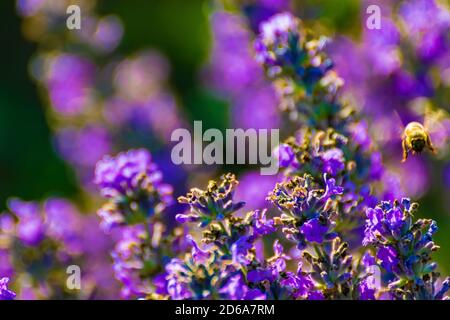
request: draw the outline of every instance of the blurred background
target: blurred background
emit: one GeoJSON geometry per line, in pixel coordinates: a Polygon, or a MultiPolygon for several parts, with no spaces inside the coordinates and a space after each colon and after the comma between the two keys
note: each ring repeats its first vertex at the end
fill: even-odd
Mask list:
{"type": "MultiPolygon", "coordinates": [[[[277,128],[276,100],[256,67],[250,62],[243,68],[250,56],[248,47],[253,37],[252,31],[244,28],[238,17],[217,14],[217,4],[210,1],[196,0],[138,0],[132,1],[104,0],[96,2],[92,1],[65,1],[80,4],[83,16],[85,7],[91,16],[110,17],[109,20],[94,20],[94,40],[83,34],[73,35],[62,27],[61,16],[65,17],[64,10],[56,13],[39,6],[39,1],[0,1],[0,12],[2,48],[0,58],[3,73],[0,77],[0,211],[6,209],[6,200],[12,196],[30,200],[42,200],[50,196],[69,198],[88,214],[95,211],[91,200],[86,200],[86,194],[93,191],[91,183],[93,165],[103,154],[114,153],[134,147],[148,147],[169,181],[176,186],[176,195],[183,194],[187,188],[221,172],[231,170],[240,175],[242,188],[249,191],[241,197],[258,200],[251,204],[260,207],[265,193],[274,185],[271,179],[252,187],[252,169],[240,166],[215,168],[178,168],[169,164],[170,149],[167,144],[172,129],[181,126],[188,127],[196,120],[202,120],[204,128],[257,127],[277,128]],[[72,79],[84,94],[89,87],[88,101],[94,106],[102,105],[102,114],[92,110],[79,110],[75,102],[67,104],[67,94],[63,78],[58,80],[51,70],[63,70],[71,64],[79,79],[72,79]],[[222,45],[230,36],[244,43],[245,51],[222,45]],[[126,105],[126,113],[135,115],[130,120],[116,105],[126,105]],[[101,35],[100,21],[105,22],[105,35],[101,35]],[[157,108],[161,103],[170,109],[157,108]],[[245,80],[243,74],[253,76],[245,80]],[[82,152],[92,156],[81,157],[82,152]]],[[[379,59],[383,50],[402,51],[403,41],[389,39],[385,34],[374,40],[364,32],[364,16],[367,3],[363,1],[298,0],[294,1],[262,1],[266,10],[256,11],[252,1],[243,1],[249,17],[255,23],[272,13],[283,10],[293,10],[315,34],[323,34],[334,39],[329,53],[335,58],[337,69],[346,82],[346,95],[362,107],[360,111],[379,120],[384,115],[386,125],[393,127],[398,120],[389,111],[386,101],[371,98],[383,92],[401,105],[391,108],[404,108],[418,97],[396,89],[375,91],[376,84],[407,76],[419,80],[428,75],[428,70],[419,69],[420,60],[408,60],[408,53],[404,52],[398,66],[377,71],[372,59],[379,59]],[[378,43],[379,57],[370,57],[363,46],[378,43]]],[[[448,155],[433,158],[427,155],[403,169],[399,168],[400,146],[398,140],[391,146],[381,139],[384,155],[397,175],[393,180],[403,185],[405,192],[421,204],[420,215],[437,220],[440,230],[436,235],[436,243],[442,247],[436,257],[444,274],[450,273],[450,175],[448,155]]],[[[439,53],[439,59],[421,56],[430,67],[431,91],[419,94],[441,109],[449,109],[449,50],[439,53]]],[[[387,18],[401,1],[371,1],[380,4],[387,18]]],[[[372,128],[377,136],[384,128],[372,128]]],[[[404,119],[410,119],[411,113],[405,112],[404,119]]],[[[449,128],[449,123],[444,121],[443,126],[449,128]]],[[[418,39],[408,39],[414,44],[418,39]]]]}

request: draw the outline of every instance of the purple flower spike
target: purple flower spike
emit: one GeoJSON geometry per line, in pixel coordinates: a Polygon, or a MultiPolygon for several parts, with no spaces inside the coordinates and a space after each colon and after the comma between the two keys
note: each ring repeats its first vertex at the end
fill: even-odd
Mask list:
{"type": "Polygon", "coordinates": [[[102,194],[106,197],[113,197],[121,194],[126,195],[128,190],[133,190],[136,188],[137,178],[140,174],[146,174],[152,177],[151,181],[160,182],[161,174],[156,170],[156,166],[152,163],[150,153],[142,148],[138,150],[133,150],[123,153],[119,153],[116,157],[106,156],[100,161],[97,163],[95,171],[95,182],[99,187],[102,194]]]}

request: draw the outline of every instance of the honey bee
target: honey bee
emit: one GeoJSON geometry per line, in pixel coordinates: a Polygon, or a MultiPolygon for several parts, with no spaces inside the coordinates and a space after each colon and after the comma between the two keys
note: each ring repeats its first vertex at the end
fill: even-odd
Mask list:
{"type": "Polygon", "coordinates": [[[427,131],[425,126],[418,122],[410,122],[405,128],[402,137],[402,145],[403,153],[402,162],[405,162],[407,158],[410,151],[414,154],[420,153],[425,149],[423,148],[427,148],[434,154],[436,154],[436,150],[431,141],[430,135],[427,131]]]}

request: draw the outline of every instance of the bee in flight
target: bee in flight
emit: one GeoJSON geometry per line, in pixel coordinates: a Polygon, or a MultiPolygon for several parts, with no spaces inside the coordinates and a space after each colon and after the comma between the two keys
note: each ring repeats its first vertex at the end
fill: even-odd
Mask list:
{"type": "Polygon", "coordinates": [[[427,148],[434,154],[436,154],[436,150],[431,141],[429,133],[427,131],[425,126],[418,122],[411,122],[405,127],[402,138],[402,143],[403,153],[402,162],[405,162],[407,158],[410,151],[414,154],[420,153],[425,149],[423,148],[427,148]]]}

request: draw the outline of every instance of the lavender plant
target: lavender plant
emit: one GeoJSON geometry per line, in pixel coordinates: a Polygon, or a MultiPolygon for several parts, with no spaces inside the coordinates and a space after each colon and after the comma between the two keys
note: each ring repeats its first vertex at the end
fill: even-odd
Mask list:
{"type": "MultiPolygon", "coordinates": [[[[282,126],[286,139],[274,152],[283,171],[282,179],[269,192],[265,203],[257,198],[248,209],[238,195],[254,198],[251,188],[265,189],[276,180],[244,175],[240,193],[236,176],[229,173],[209,182],[205,189],[194,188],[174,202],[174,188],[156,164],[155,157],[145,149],[131,149],[113,156],[104,155],[142,143],[142,132],[164,145],[173,129],[184,126],[176,101],[168,87],[169,66],[163,57],[152,51],[142,51],[124,58],[113,55],[124,31],[120,20],[114,16],[98,17],[89,6],[85,29],[67,40],[61,22],[61,12],[52,8],[53,0],[18,1],[18,11],[28,22],[39,16],[47,27],[28,32],[28,37],[41,43],[41,50],[33,62],[31,70],[47,100],[59,150],[64,158],[76,168],[89,202],[95,202],[95,196],[90,193],[92,171],[95,163],[94,182],[105,202],[97,212],[101,227],[114,245],[110,252],[112,269],[121,286],[120,297],[128,299],[228,299],[239,300],[272,299],[314,300],[329,299],[379,299],[436,300],[447,299],[450,278],[442,279],[431,254],[440,248],[432,241],[438,225],[430,219],[413,219],[419,205],[406,198],[394,200],[404,190],[388,178],[391,173],[384,164],[378,147],[384,142],[372,137],[369,125],[373,119],[366,107],[353,106],[342,94],[344,82],[327,52],[330,39],[315,36],[294,14],[279,12],[290,8],[289,1],[245,1],[241,7],[243,14],[222,11],[212,16],[214,41],[207,80],[232,103],[232,121],[242,128],[268,128],[282,126]],[[47,42],[40,32],[55,30],[57,41],[47,42]],[[381,266],[381,279],[375,279],[372,266],[381,266]],[[257,33],[254,47],[250,47],[253,31],[257,33]],[[73,48],[85,47],[85,56],[73,48]],[[106,61],[98,68],[100,57],[106,61]]],[[[80,215],[68,201],[50,198],[44,205],[16,200],[9,201],[9,212],[0,215],[0,299],[27,298],[73,298],[73,293],[64,288],[65,266],[78,263],[88,268],[89,290],[74,295],[78,298],[95,298],[99,280],[82,256],[90,250],[93,256],[102,250],[91,249],[99,233],[88,232],[95,240],[83,238],[83,231],[93,226],[92,221],[80,215]]],[[[434,64],[447,69],[444,58],[447,47],[448,14],[431,0],[416,0],[400,6],[401,20],[416,41],[413,54],[425,64],[413,82],[399,67],[399,35],[394,23],[386,22],[387,36],[374,42],[379,55],[366,52],[380,76],[391,75],[397,89],[411,99],[418,97],[409,91],[422,90],[418,96],[427,95],[427,80],[422,71],[429,72],[434,64]],[[417,31],[411,22],[423,8],[439,17],[432,28],[421,20],[417,31]]]]}
{"type": "MultiPolygon", "coordinates": [[[[244,202],[232,200],[238,183],[234,175],[226,174],[218,181],[210,181],[205,191],[194,187],[187,195],[178,199],[180,203],[189,205],[189,211],[176,215],[176,221],[186,225],[184,237],[191,251],[179,251],[166,261],[159,260],[164,267],[157,275],[139,272],[136,282],[125,276],[121,279],[128,289],[146,284],[146,290],[134,291],[136,295],[151,298],[190,299],[374,299],[389,291],[392,298],[417,299],[442,299],[448,287],[448,279],[437,292],[437,274],[433,272],[435,264],[430,261],[429,251],[436,249],[430,238],[435,229],[435,223],[419,221],[412,228],[412,222],[406,222],[396,241],[419,239],[411,245],[418,253],[402,251],[403,260],[397,259],[400,255],[388,241],[395,241],[389,237],[383,242],[378,232],[380,217],[373,218],[373,208],[378,202],[373,184],[380,176],[383,169],[379,154],[375,152],[365,122],[359,121],[352,108],[340,102],[337,95],[342,82],[332,69],[332,63],[322,49],[326,41],[309,38],[300,21],[291,14],[277,14],[261,26],[261,35],[256,42],[257,58],[265,67],[267,75],[273,80],[281,102],[282,110],[287,111],[291,120],[306,127],[279,147],[276,152],[281,166],[286,168],[286,179],[275,187],[267,197],[283,214],[268,219],[266,210],[251,211],[244,216],[237,213],[244,207],[244,202]],[[368,252],[363,255],[355,249],[360,249],[361,241],[353,241],[351,249],[346,240],[345,227],[353,220],[352,229],[364,229],[364,213],[367,208],[367,217],[363,245],[374,244],[376,259],[368,252]],[[375,288],[370,280],[374,276],[368,268],[378,259],[388,275],[395,274],[386,281],[387,289],[375,288]],[[273,242],[273,256],[267,257],[264,248],[268,238],[276,237],[279,230],[284,237],[273,242]],[[283,250],[290,242],[299,253],[295,258],[283,250]],[[431,229],[421,238],[421,232],[414,233],[428,225],[431,229]],[[409,271],[399,267],[400,262],[409,266],[409,271]],[[297,271],[292,271],[292,264],[297,265],[297,271]],[[194,223],[199,229],[191,228],[194,223]]],[[[124,229],[125,243],[134,243],[141,249],[124,255],[132,258],[140,272],[148,260],[141,252],[145,246],[145,225],[160,213],[164,207],[164,194],[158,186],[159,180],[147,179],[155,174],[148,154],[141,150],[119,155],[115,158],[106,158],[97,165],[96,180],[109,201],[99,212],[104,220],[130,228],[139,216],[135,229],[124,229]]],[[[153,237],[156,231],[147,229],[147,237],[153,237]]],[[[158,253],[164,247],[160,244],[152,249],[158,253]]]]}
{"type": "Polygon", "coordinates": [[[256,57],[263,65],[269,78],[273,80],[276,89],[280,97],[280,109],[288,114],[288,119],[302,127],[296,133],[279,146],[275,153],[287,176],[301,176],[305,173],[310,174],[316,181],[320,181],[325,173],[342,188],[342,194],[336,204],[336,230],[343,235],[351,235],[345,240],[349,241],[356,237],[356,244],[360,243],[360,239],[364,208],[375,205],[377,201],[376,195],[383,191],[375,189],[375,182],[380,179],[383,172],[380,155],[372,141],[367,129],[367,124],[359,118],[351,106],[341,102],[338,95],[343,82],[332,68],[333,64],[330,58],[325,54],[324,48],[327,42],[325,38],[315,39],[303,26],[299,19],[288,13],[279,13],[261,24],[261,32],[255,43],[256,57]]]}
{"type": "Polygon", "coordinates": [[[143,149],[121,153],[114,157],[106,156],[97,164],[95,174],[95,182],[98,186],[102,195],[108,200],[98,212],[103,230],[109,232],[118,229],[119,238],[112,253],[115,276],[122,284],[121,293],[123,297],[142,297],[153,294],[157,295],[165,290],[157,287],[153,280],[162,276],[163,268],[170,256],[179,252],[183,252],[186,246],[182,229],[167,229],[167,217],[163,217],[165,209],[172,204],[172,187],[162,181],[162,174],[152,161],[150,153],[143,149]]]}
{"type": "Polygon", "coordinates": [[[257,249],[257,242],[276,231],[274,220],[266,218],[266,211],[251,211],[244,217],[236,216],[235,212],[244,206],[244,202],[233,202],[234,190],[238,183],[234,175],[228,174],[221,177],[220,181],[210,181],[206,190],[193,189],[184,197],[179,198],[180,202],[189,204],[191,210],[186,214],[177,214],[177,220],[183,223],[195,221],[202,230],[201,242],[208,247],[201,250],[190,235],[188,239],[193,243],[191,253],[186,255],[185,260],[173,259],[167,267],[167,281],[168,293],[172,299],[213,299],[285,299],[297,297],[307,294],[305,288],[308,284],[309,279],[300,274],[287,271],[286,266],[286,261],[291,259],[288,255],[284,254],[282,245],[277,239],[273,244],[273,256],[265,259],[263,251],[257,249]]]}

